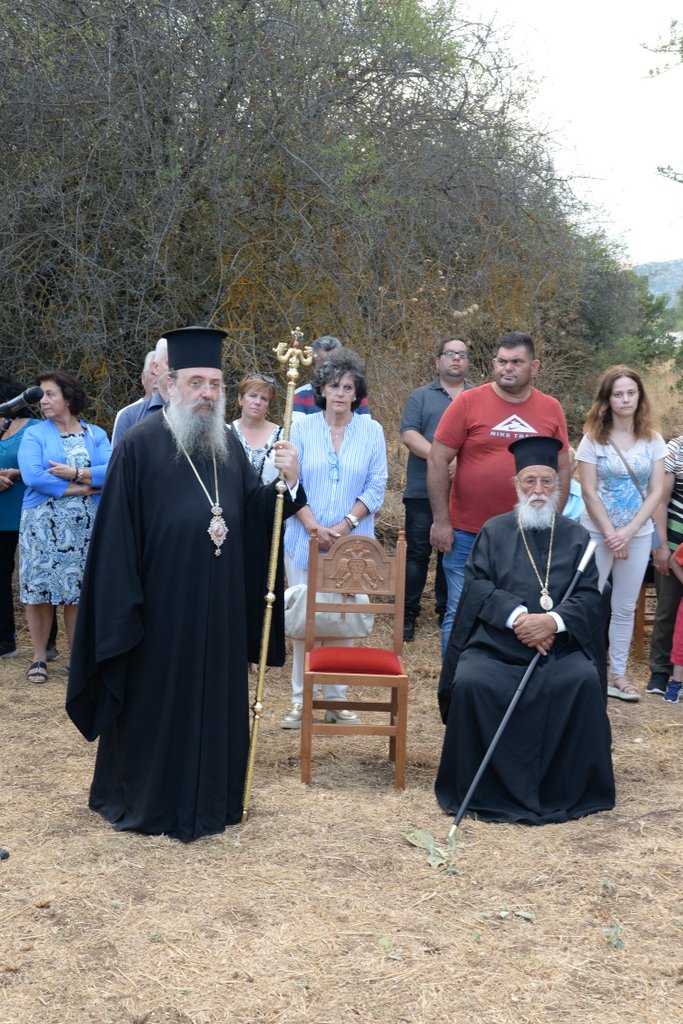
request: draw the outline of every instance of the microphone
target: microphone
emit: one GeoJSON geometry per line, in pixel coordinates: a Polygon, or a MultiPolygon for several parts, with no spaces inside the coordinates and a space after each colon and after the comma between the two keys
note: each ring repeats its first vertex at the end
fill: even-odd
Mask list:
{"type": "Polygon", "coordinates": [[[0,404],[0,416],[8,416],[19,409],[37,402],[42,398],[44,393],[42,388],[38,386],[33,386],[28,388],[18,396],[7,402],[0,404]]]}

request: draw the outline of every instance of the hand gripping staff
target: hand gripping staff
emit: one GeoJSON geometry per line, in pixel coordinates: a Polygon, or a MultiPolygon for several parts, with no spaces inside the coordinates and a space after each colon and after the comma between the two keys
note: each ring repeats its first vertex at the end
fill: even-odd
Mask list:
{"type": "MultiPolygon", "coordinates": [[[[448,835],[448,840],[452,839],[485,770],[507,725],[510,718],[541,656],[541,652],[537,652],[525,672],[476,774],[464,798],[448,835]]],[[[574,576],[561,600],[565,601],[569,598],[595,551],[596,543],[590,540],[585,550],[574,576]]]]}
{"type": "MultiPolygon", "coordinates": [[[[271,627],[273,605],[276,599],[274,592],[283,515],[284,495],[288,487],[281,475],[275,486],[277,491],[272,531],[272,535],[266,594],[265,599],[266,606],[263,623],[255,698],[252,707],[253,716],[243,798],[242,824],[247,823],[259,727],[263,708],[262,704],[268,647],[271,627]]],[[[299,374],[299,365],[310,366],[312,359],[312,349],[308,346],[301,350],[302,331],[297,327],[291,333],[292,343],[282,342],[273,350],[279,362],[288,366],[286,374],[287,382],[286,400],[283,427],[283,438],[289,441],[290,434],[294,393],[299,374]]]]}

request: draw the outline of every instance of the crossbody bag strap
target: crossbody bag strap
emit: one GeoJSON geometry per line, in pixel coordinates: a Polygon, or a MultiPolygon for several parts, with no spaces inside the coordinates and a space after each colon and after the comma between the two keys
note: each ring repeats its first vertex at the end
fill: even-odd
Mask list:
{"type": "Polygon", "coordinates": [[[618,447],[613,441],[609,440],[608,444],[614,449],[621,459],[639,494],[643,503],[645,500],[645,496],[635,476],[631,467],[618,447]]]}

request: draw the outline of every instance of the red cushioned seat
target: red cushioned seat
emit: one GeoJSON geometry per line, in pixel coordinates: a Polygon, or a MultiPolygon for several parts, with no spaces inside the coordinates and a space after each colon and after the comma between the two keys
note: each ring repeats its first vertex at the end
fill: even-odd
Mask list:
{"type": "Polygon", "coordinates": [[[334,646],[315,647],[310,653],[310,670],[314,672],[361,673],[384,675],[402,675],[403,672],[399,658],[393,650],[382,648],[373,648],[334,646]]]}

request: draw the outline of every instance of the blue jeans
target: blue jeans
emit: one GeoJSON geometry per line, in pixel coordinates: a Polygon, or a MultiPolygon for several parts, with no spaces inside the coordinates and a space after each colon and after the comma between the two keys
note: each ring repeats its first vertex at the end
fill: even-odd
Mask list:
{"type": "Polygon", "coordinates": [[[464,584],[464,567],[468,558],[477,534],[454,529],[453,544],[450,552],[444,554],[442,563],[448,586],[448,601],[441,634],[441,649],[443,660],[450,635],[457,607],[464,584]]]}
{"type": "MultiPolygon", "coordinates": [[[[405,516],[405,527],[407,547],[405,603],[405,620],[414,620],[419,616],[421,609],[420,603],[426,581],[429,564],[433,549],[430,542],[430,531],[432,524],[432,513],[428,498],[404,498],[405,516]]],[[[442,566],[442,554],[437,552],[437,559],[435,585],[435,610],[437,615],[444,615],[447,607],[447,584],[442,566]]]]}

